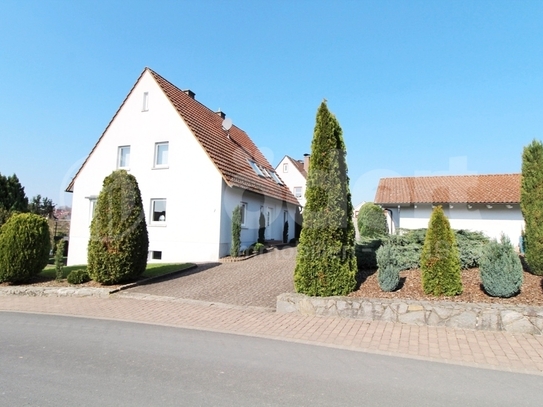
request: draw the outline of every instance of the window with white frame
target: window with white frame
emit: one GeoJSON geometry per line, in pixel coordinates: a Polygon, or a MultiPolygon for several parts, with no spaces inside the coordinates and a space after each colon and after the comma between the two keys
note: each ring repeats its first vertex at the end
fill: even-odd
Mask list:
{"type": "Polygon", "coordinates": [[[294,194],[296,198],[298,198],[302,197],[302,187],[294,187],[294,194]]]}
{"type": "Polygon", "coordinates": [[[89,219],[91,222],[95,215],[96,204],[97,202],[97,197],[93,197],[95,196],[87,198],[89,199],[89,219]]]}
{"type": "Polygon", "coordinates": [[[247,203],[243,202],[240,203],[241,221],[241,226],[246,226],[247,216],[247,203]]]}
{"type": "Polygon", "coordinates": [[[151,224],[165,224],[166,220],[166,199],[151,199],[151,224]]]}
{"type": "Polygon", "coordinates": [[[283,172],[286,173],[288,172],[288,163],[283,163],[283,172]]]}
{"type": "Polygon", "coordinates": [[[142,111],[145,112],[149,110],[149,94],[148,92],[144,92],[143,95],[143,102],[142,111]]]}
{"type": "Polygon", "coordinates": [[[118,149],[117,168],[120,169],[128,169],[130,164],[130,146],[119,146],[118,149]]]}
{"type": "Polygon", "coordinates": [[[168,166],[168,155],[169,143],[167,142],[162,142],[160,143],[156,143],[155,146],[155,162],[154,166],[157,168],[163,168],[168,166]]]}

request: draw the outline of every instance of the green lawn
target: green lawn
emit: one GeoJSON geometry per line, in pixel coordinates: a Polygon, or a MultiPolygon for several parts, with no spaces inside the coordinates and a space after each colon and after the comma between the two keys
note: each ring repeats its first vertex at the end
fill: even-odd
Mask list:
{"type": "MultiPolygon", "coordinates": [[[[151,277],[155,277],[167,274],[176,271],[180,271],[188,268],[194,265],[193,263],[171,263],[167,264],[153,263],[147,265],[146,271],[143,273],[142,277],[146,278],[151,277]]],[[[54,265],[47,265],[44,269],[39,275],[42,277],[49,279],[56,279],[56,271],[54,265]]],[[[63,278],[65,278],[71,271],[81,269],[85,269],[87,265],[77,265],[73,266],[63,266],[63,278]]]]}

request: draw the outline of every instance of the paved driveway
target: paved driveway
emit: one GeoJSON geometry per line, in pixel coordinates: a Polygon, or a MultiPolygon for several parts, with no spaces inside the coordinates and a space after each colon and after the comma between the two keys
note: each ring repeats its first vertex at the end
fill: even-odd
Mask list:
{"type": "Polygon", "coordinates": [[[215,263],[199,264],[197,268],[180,274],[126,290],[122,295],[139,294],[146,294],[223,303],[244,306],[253,306],[271,308],[275,309],[277,295],[286,292],[294,292],[293,277],[295,265],[296,248],[285,246],[247,260],[233,263],[215,263]]]}

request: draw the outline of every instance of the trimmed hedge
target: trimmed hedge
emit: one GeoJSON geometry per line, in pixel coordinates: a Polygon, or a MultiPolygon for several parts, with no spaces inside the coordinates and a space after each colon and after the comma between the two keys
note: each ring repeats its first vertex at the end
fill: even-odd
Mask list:
{"type": "Polygon", "coordinates": [[[67,276],[67,282],[75,285],[82,284],[91,280],[91,279],[86,269],[79,269],[78,270],[74,270],[70,272],[67,276]]]}
{"type": "Polygon", "coordinates": [[[8,220],[0,229],[0,281],[17,284],[30,282],[31,278],[39,274],[48,263],[51,244],[49,228],[47,221],[44,217],[35,214],[25,213],[12,215],[8,220]]]}
{"type": "Polygon", "coordinates": [[[142,274],[146,270],[149,243],[148,235],[139,187],[135,177],[124,170],[117,170],[104,179],[103,186],[96,204],[95,215],[91,223],[91,230],[88,248],[88,258],[87,271],[93,280],[103,284],[114,284],[125,281],[129,281],[142,274]]]}

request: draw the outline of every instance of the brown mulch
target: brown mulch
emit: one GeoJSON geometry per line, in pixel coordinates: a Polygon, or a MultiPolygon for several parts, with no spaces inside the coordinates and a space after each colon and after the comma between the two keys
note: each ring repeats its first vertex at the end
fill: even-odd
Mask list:
{"type": "Polygon", "coordinates": [[[478,267],[473,269],[463,270],[462,275],[463,291],[460,295],[452,297],[437,297],[426,295],[422,289],[421,273],[420,269],[405,270],[400,273],[400,288],[394,292],[383,292],[378,285],[376,270],[365,270],[360,272],[359,277],[361,284],[359,289],[348,296],[355,297],[420,300],[434,301],[438,300],[443,301],[465,302],[476,303],[489,303],[515,305],[522,305],[543,306],[543,277],[524,272],[524,280],[520,293],[513,297],[509,298],[500,298],[492,297],[485,293],[482,287],[478,267]]]}
{"type": "MultiPolygon", "coordinates": [[[[84,287],[101,288],[105,288],[113,290],[122,286],[122,284],[112,285],[104,285],[99,283],[92,280],[88,282],[76,285],[71,284],[65,279],[58,281],[54,279],[49,278],[38,275],[32,278],[30,282],[25,284],[20,284],[21,286],[44,287],[76,287],[80,288],[84,287]]],[[[0,283],[0,287],[19,286],[19,284],[0,283]]]]}

